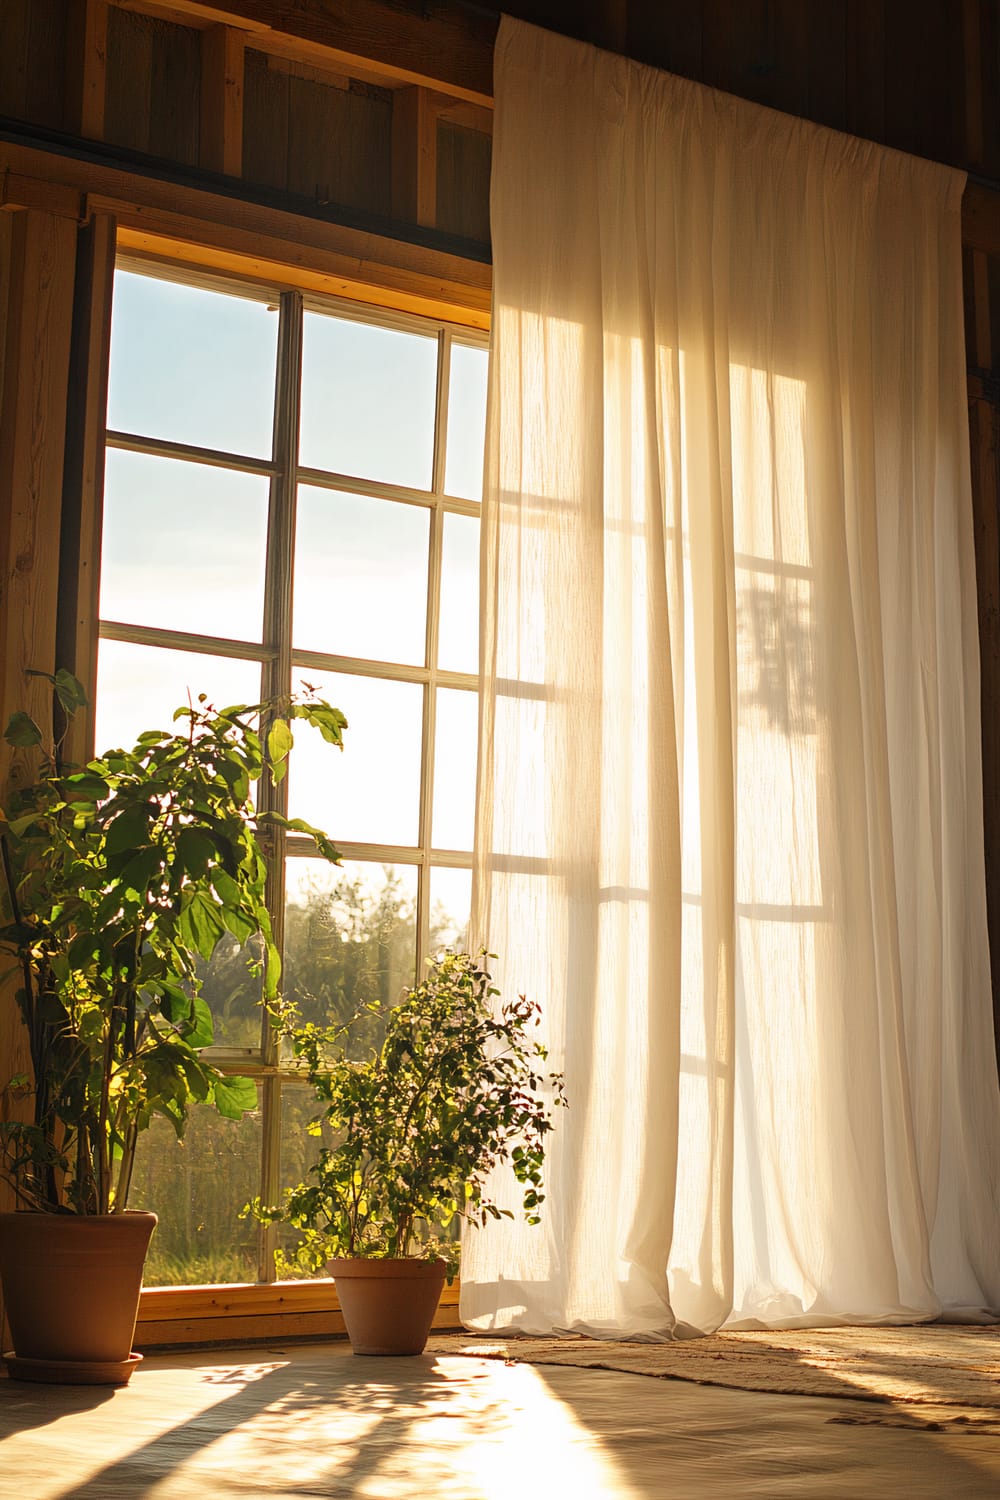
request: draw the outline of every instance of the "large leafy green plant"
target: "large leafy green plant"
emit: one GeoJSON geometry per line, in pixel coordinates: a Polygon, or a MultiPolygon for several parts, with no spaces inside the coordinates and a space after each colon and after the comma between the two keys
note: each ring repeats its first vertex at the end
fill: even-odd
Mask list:
{"type": "Polygon", "coordinates": [[[262,1222],[286,1222],[301,1232],[291,1263],[315,1274],[330,1257],[387,1258],[442,1255],[452,1275],[457,1267],[458,1245],[441,1237],[457,1217],[479,1224],[510,1214],[485,1196],[486,1179],[496,1166],[507,1161],[524,1189],[523,1206],[529,1222],[538,1222],[545,1140],[554,1123],[545,1093],[556,1106],[565,1103],[561,1075],[544,1072],[546,1050],[531,1036],[540,1008],[523,997],[500,1004],[482,954],[448,952],[430,964],[427,978],[394,1006],[369,1005],[344,1025],[297,1025],[294,1014],[285,1017],[285,1032],[295,1056],[300,1059],[322,1107],[310,1129],[325,1139],[306,1181],[287,1190],[280,1205],[267,1207],[257,1198],[247,1209],[262,1222]],[[355,1035],[368,1033],[373,1021],[385,1038],[360,1061],[353,1056],[355,1035]]]}
{"type": "MultiPolygon", "coordinates": [[[[248,1078],[225,1076],[201,1055],[213,1040],[212,1016],[201,992],[202,973],[226,938],[242,945],[266,1003],[276,998],[280,964],[265,903],[266,866],[257,833],[269,820],[311,835],[322,855],[336,862],[337,850],[312,826],[254,810],[250,788],[267,771],[276,782],[284,775],[294,719],[304,719],[340,748],[346,721],[339,711],[311,695],[215,710],[204,700],[176,712],[174,729],[143,732],[132,750],[113,749],[78,768],[64,768],[32,719],[18,712],[7,726],[6,739],[38,757],[38,778],[12,795],[0,816],[3,922],[0,947],[13,957],[19,976],[17,1001],[27,1033],[32,1069],[8,1082],[0,1094],[32,1093],[31,1120],[0,1120],[1,1163],[23,1208],[98,1215],[125,1210],[138,1136],[159,1114],[182,1135],[190,1105],[206,1102],[234,1120],[256,1105],[256,1087],[248,1078]]],[[[63,671],[50,679],[64,711],[71,714],[85,702],[80,683],[63,671]]]]}

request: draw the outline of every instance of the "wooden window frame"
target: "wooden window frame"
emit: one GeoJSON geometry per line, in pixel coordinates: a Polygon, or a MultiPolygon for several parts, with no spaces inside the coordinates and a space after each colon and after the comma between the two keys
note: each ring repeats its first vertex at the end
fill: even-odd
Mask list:
{"type": "MultiPolygon", "coordinates": [[[[186,254],[135,254],[131,235],[119,233],[116,268],[279,303],[278,362],[273,453],[265,460],[104,428],[104,447],[233,469],[270,478],[270,512],[283,534],[269,537],[264,627],[260,643],[99,619],[97,638],[260,661],[263,694],[287,690],[294,669],[323,670],[416,683],[423,688],[419,830],[414,847],[339,841],[345,859],[406,865],[417,870],[417,973],[421,972],[429,947],[432,869],[472,869],[471,851],[434,848],[431,841],[437,687],[477,692],[479,676],[437,667],[444,518],[449,514],[479,517],[481,503],[445,494],[450,355],[455,344],[484,347],[483,333],[471,326],[326,295],[273,280],[262,284],[252,272],[234,276],[214,265],[206,272],[203,256],[186,254]],[[294,539],[295,497],[299,483],[376,496],[430,511],[425,653],[423,665],[394,664],[293,649],[287,600],[294,539]],[[301,376],[302,319],[309,310],[434,337],[438,344],[431,489],[423,491],[300,466],[293,451],[301,376]]],[[[278,1282],[274,1276],[275,1227],[259,1228],[257,1283],[143,1290],[137,1339],[142,1348],[182,1343],[299,1335],[326,1336],[344,1332],[331,1281],[278,1282]]],[[[272,1202],[278,1197],[282,1084],[294,1086],[294,1071],[281,1063],[272,1030],[263,1024],[260,1049],[213,1048],[208,1054],[222,1070],[253,1075],[261,1086],[263,1113],[261,1193],[272,1202]]],[[[276,938],[283,939],[285,858],[310,854],[309,840],[276,830],[268,840],[269,888],[276,938]]],[[[457,1284],[444,1292],[436,1326],[456,1326],[457,1284]]],[[[267,791],[272,805],[284,812],[285,784],[267,791]]]]}

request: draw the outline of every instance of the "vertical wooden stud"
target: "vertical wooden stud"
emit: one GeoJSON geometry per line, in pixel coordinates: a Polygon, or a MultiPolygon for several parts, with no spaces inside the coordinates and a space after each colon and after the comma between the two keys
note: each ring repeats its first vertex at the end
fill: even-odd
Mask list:
{"type": "MultiPolygon", "coordinates": [[[[0,419],[0,467],[10,499],[0,517],[0,713],[25,705],[47,715],[52,693],[23,674],[26,666],[52,671],[54,665],[61,501],[77,230],[76,222],[35,209],[14,214],[5,361],[4,401],[0,419]]],[[[0,741],[0,785],[24,771],[20,760],[0,741]]]]}
{"type": "Polygon", "coordinates": [[[200,164],[208,169],[236,177],[242,175],[245,48],[243,32],[218,24],[205,30],[202,40],[200,139],[200,164]]]}
{"type": "Polygon", "coordinates": [[[67,125],[70,131],[86,138],[100,140],[104,138],[108,20],[108,0],[73,0],[69,14],[66,60],[67,125]]]}
{"type": "Polygon", "coordinates": [[[965,109],[964,128],[966,161],[982,162],[984,146],[983,119],[983,78],[980,0],[962,0],[962,20],[965,109]]]}
{"type": "MultiPolygon", "coordinates": [[[[104,485],[105,433],[115,246],[115,222],[109,215],[96,215],[79,236],[69,385],[73,395],[67,415],[66,450],[64,469],[57,646],[58,665],[68,667],[81,681],[93,706],[97,674],[99,595],[104,485]]],[[[91,753],[92,714],[76,716],[69,727],[65,743],[67,759],[80,762],[91,753]]]]}
{"type": "Polygon", "coordinates": [[[435,226],[437,190],[437,136],[438,102],[428,90],[416,86],[396,89],[393,100],[392,135],[392,214],[395,219],[430,227],[435,226]]]}
{"type": "MultiPolygon", "coordinates": [[[[43,727],[52,722],[52,694],[43,679],[25,677],[25,667],[51,671],[55,669],[60,519],[76,245],[76,222],[35,210],[15,212],[9,237],[8,305],[5,326],[3,402],[0,411],[0,472],[4,477],[7,503],[0,508],[0,719],[4,724],[12,711],[25,707],[43,727]]],[[[10,980],[6,978],[0,991],[0,1083],[28,1068],[27,1050],[10,980]]],[[[0,787],[14,786],[31,774],[25,751],[14,752],[0,739],[0,787]]],[[[0,1210],[12,1207],[9,1190],[0,1185],[0,1210]]],[[[0,1107],[12,1111],[19,1106],[6,1098],[0,1107]]],[[[4,1328],[0,1307],[0,1337],[4,1328]]]]}

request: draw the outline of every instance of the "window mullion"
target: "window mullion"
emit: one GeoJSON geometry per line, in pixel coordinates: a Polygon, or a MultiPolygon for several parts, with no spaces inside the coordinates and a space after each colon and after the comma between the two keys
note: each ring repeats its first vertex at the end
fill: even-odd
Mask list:
{"type": "MultiPolygon", "coordinates": [[[[277,368],[272,456],[276,466],[270,490],[264,613],[264,641],[270,657],[263,665],[262,686],[264,698],[287,695],[291,690],[292,654],[291,630],[302,349],[302,298],[298,292],[285,292],[280,299],[277,368]]],[[[265,1202],[276,1202],[280,1191],[280,1081],[274,1076],[263,1081],[261,1196],[265,1202]]],[[[273,937],[279,951],[283,953],[285,890],[285,839],[283,830],[272,824],[267,842],[267,902],[272,921],[273,937]]],[[[287,778],[276,784],[266,773],[260,784],[260,809],[287,814],[287,778]]],[[[260,1280],[274,1280],[275,1226],[261,1226],[258,1243],[260,1280]]],[[[265,1064],[275,1065],[280,1044],[265,1014],[262,1018],[262,1056],[265,1064]]]]}
{"type": "Polygon", "coordinates": [[[430,868],[427,856],[432,840],[436,711],[436,680],[438,656],[443,535],[443,497],[447,440],[447,421],[451,339],[450,330],[442,329],[439,333],[432,482],[434,501],[430,522],[425,661],[429,676],[424,691],[421,760],[421,796],[418,839],[423,855],[418,869],[417,915],[417,961],[418,979],[423,973],[429,946],[430,918],[430,868]]]}

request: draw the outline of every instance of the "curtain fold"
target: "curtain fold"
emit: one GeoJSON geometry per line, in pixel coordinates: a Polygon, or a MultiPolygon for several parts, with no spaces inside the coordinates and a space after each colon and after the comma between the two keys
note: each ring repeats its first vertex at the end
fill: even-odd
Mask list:
{"type": "MultiPolygon", "coordinates": [[[[978,649],[962,326],[959,173],[832,132],[506,19],[497,42],[493,180],[494,308],[483,532],[483,671],[473,935],[497,953],[500,984],[542,1001],[545,1037],[570,1099],[548,1153],[542,1226],[508,1220],[465,1236],[461,1315],[476,1328],[667,1339],[720,1327],[983,1316],[1000,1305],[1000,1102],[994,1061],[984,887],[978,649]]],[[[516,1208],[515,1184],[501,1178],[494,1189],[516,1208]]]]}

